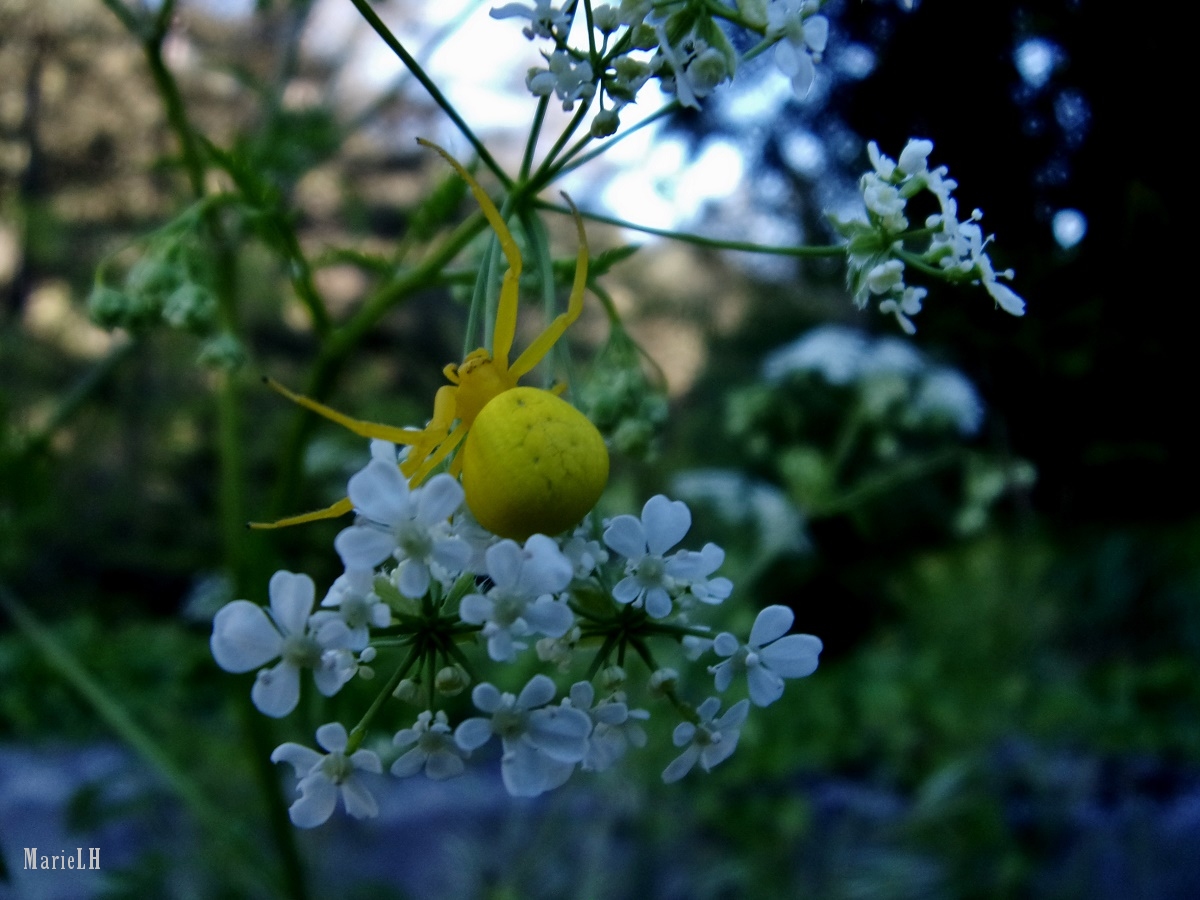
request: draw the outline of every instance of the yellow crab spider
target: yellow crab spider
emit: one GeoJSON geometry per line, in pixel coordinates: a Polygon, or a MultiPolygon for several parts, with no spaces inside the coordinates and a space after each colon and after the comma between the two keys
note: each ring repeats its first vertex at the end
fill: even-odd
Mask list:
{"type": "MultiPolygon", "coordinates": [[[[534,533],[556,534],[577,523],[594,505],[606,485],[609,461],[603,438],[589,420],[554,391],[518,386],[518,381],[539,363],[581,313],[587,277],[588,249],[581,217],[568,197],[579,240],[576,268],[566,310],[557,316],[510,365],[509,358],[516,331],[519,278],[523,267],[519,249],[495,205],[471,175],[445,149],[420,138],[419,143],[438,152],[467,183],[497,238],[508,263],[499,295],[491,352],[481,347],[469,353],[461,364],[448,364],[443,371],[448,383],[436,392],[432,418],[424,429],[410,429],[353,419],[267,379],[272,388],[294,402],[361,435],[411,447],[400,468],[412,486],[418,485],[462,445],[449,464],[450,474],[461,477],[467,505],[480,524],[497,535],[522,540],[534,533]]],[[[328,508],[252,527],[275,528],[340,516],[353,508],[346,497],[328,508]]]]}

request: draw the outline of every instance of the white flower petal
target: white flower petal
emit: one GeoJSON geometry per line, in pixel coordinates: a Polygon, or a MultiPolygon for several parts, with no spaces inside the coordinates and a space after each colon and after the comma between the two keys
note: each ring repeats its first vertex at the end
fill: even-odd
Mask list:
{"type": "Polygon", "coordinates": [[[740,645],[736,637],[732,634],[728,632],[722,632],[713,640],[711,645],[714,652],[720,656],[725,657],[730,657],[737,651],[740,645]]]}
{"type": "Polygon", "coordinates": [[[472,699],[474,706],[484,712],[493,713],[503,705],[503,695],[494,685],[485,682],[477,685],[472,692],[472,699]]]}
{"type": "Polygon", "coordinates": [[[299,670],[294,666],[285,662],[281,662],[273,668],[260,670],[251,691],[252,702],[258,710],[269,717],[280,718],[287,715],[294,710],[299,700],[299,670]]]}
{"type": "Polygon", "coordinates": [[[317,743],[328,752],[341,752],[345,750],[348,740],[348,735],[344,726],[336,721],[320,726],[316,732],[317,743]]]}
{"type": "Polygon", "coordinates": [[[472,751],[484,745],[493,736],[493,730],[489,719],[481,717],[474,717],[465,720],[459,724],[454,734],[455,743],[463,750],[472,751]]]}
{"type": "Polygon", "coordinates": [[[378,816],[378,808],[376,800],[366,787],[356,778],[352,777],[341,784],[342,798],[348,814],[359,819],[378,816]]]}
{"type": "Polygon", "coordinates": [[[543,706],[555,698],[556,686],[550,678],[543,674],[537,674],[531,678],[517,697],[516,708],[528,710],[543,706]]]}
{"type": "Polygon", "coordinates": [[[566,604],[549,598],[545,596],[528,606],[522,615],[533,629],[549,637],[556,638],[565,634],[574,624],[574,614],[566,604]]]}
{"type": "Polygon", "coordinates": [[[354,752],[349,758],[351,763],[357,770],[374,774],[382,774],[382,764],[377,754],[373,751],[361,749],[354,752]]]}
{"type": "Polygon", "coordinates": [[[430,526],[449,519],[462,505],[464,498],[464,491],[458,480],[449,474],[443,473],[433,477],[421,487],[417,505],[416,520],[423,525],[430,526]]]}
{"type": "Polygon", "coordinates": [[[642,589],[638,580],[633,576],[627,576],[620,581],[612,590],[612,595],[617,602],[623,604],[628,604],[634,602],[641,595],[642,589]]]}
{"type": "Polygon", "coordinates": [[[587,751],[587,738],[592,728],[591,718],[584,712],[570,707],[560,707],[536,710],[530,714],[526,740],[552,759],[561,762],[573,763],[582,760],[587,751]]]}
{"type": "Polygon", "coordinates": [[[301,797],[293,803],[289,809],[289,815],[294,825],[301,828],[311,828],[322,824],[329,819],[336,805],[337,789],[330,781],[318,775],[314,775],[301,780],[299,787],[302,793],[301,797]]]}
{"type": "Polygon", "coordinates": [[[680,542],[689,530],[691,523],[691,514],[686,504],[681,501],[671,501],[663,495],[656,495],[649,499],[643,507],[642,516],[648,549],[651,554],[660,556],[680,542]]]}
{"type": "Polygon", "coordinates": [[[281,745],[274,750],[270,758],[271,762],[275,763],[286,762],[293,766],[297,778],[302,778],[310,773],[324,758],[321,754],[311,748],[290,742],[281,745]]]}
{"type": "Polygon", "coordinates": [[[764,666],[753,666],[747,670],[750,698],[754,705],[761,707],[767,706],[779,699],[784,691],[784,683],[782,677],[764,666]]]}
{"type": "Polygon", "coordinates": [[[386,525],[394,525],[406,519],[411,519],[414,511],[411,503],[409,487],[396,465],[373,459],[366,467],[353,475],[348,482],[348,495],[355,509],[370,520],[386,525]]]}
{"type": "Polygon", "coordinates": [[[514,589],[517,585],[525,558],[520,546],[514,541],[510,539],[505,539],[488,548],[485,555],[489,575],[498,587],[505,589],[514,589]]]}
{"type": "Polygon", "coordinates": [[[475,594],[464,596],[460,603],[459,614],[462,621],[471,624],[481,624],[489,620],[494,612],[494,605],[492,601],[483,595],[475,594]]]}
{"type": "Polygon", "coordinates": [[[647,614],[652,618],[661,619],[669,615],[672,610],[672,603],[668,592],[660,587],[652,587],[646,593],[644,605],[647,614]]]}
{"type": "Polygon", "coordinates": [[[246,600],[236,600],[222,607],[214,618],[210,647],[215,661],[225,671],[239,673],[258,668],[280,655],[283,639],[263,608],[246,600]]]}
{"type": "Polygon", "coordinates": [[[308,617],[312,610],[315,599],[315,586],[310,576],[279,570],[270,578],[269,589],[270,605],[273,618],[284,635],[302,634],[306,629],[308,617]]]}
{"type": "Polygon", "coordinates": [[[334,546],[344,565],[348,569],[364,568],[372,569],[390,556],[396,547],[395,540],[391,534],[368,526],[351,526],[341,531],[335,538],[334,546]]]}
{"type": "Polygon", "coordinates": [[[397,777],[409,777],[421,771],[426,762],[426,754],[420,747],[414,747],[395,760],[389,770],[391,774],[397,777]]]}
{"type": "Polygon", "coordinates": [[[412,599],[418,599],[423,598],[429,587],[430,581],[430,572],[428,566],[422,561],[409,558],[402,561],[397,568],[398,572],[397,587],[401,594],[412,599]]]}
{"type": "Polygon", "coordinates": [[[630,559],[639,559],[645,555],[647,548],[645,532],[641,523],[636,517],[629,515],[621,515],[616,517],[610,522],[603,535],[603,539],[607,546],[618,553],[630,559]]]}
{"type": "Polygon", "coordinates": [[[688,746],[683,753],[669,764],[662,774],[662,778],[665,783],[673,783],[683,778],[693,767],[700,754],[700,748],[694,744],[688,746]]]}
{"type": "Polygon", "coordinates": [[[804,21],[804,41],[808,48],[817,54],[824,51],[827,45],[829,25],[828,19],[820,14],[809,18],[804,21]]]}
{"type": "Polygon", "coordinates": [[[518,743],[511,751],[505,753],[501,761],[502,779],[509,794],[513,796],[530,797],[539,795],[548,789],[547,778],[547,765],[550,761],[530,745],[518,743]]]}
{"type": "Polygon", "coordinates": [[[759,612],[752,628],[748,644],[754,647],[760,647],[786,634],[794,620],[794,614],[790,608],[780,605],[771,605],[759,612]]]}
{"type": "Polygon", "coordinates": [[[798,678],[810,675],[818,666],[818,656],[824,647],[821,640],[813,635],[803,634],[787,635],[759,651],[760,657],[770,669],[785,678],[798,678]]]}

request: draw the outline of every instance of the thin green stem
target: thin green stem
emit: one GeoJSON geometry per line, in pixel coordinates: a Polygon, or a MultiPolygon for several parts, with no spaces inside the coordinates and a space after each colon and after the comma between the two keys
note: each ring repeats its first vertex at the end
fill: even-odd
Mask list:
{"type": "MultiPolygon", "coordinates": [[[[606,139],[595,149],[588,153],[583,154],[554,173],[555,177],[576,169],[602,154],[619,142],[680,109],[682,104],[675,100],[666,104],[661,108],[634,125],[606,139]]],[[[545,186],[544,183],[538,182],[538,188],[545,186]]]]}
{"type": "Polygon", "coordinates": [[[529,183],[535,186],[533,192],[550,183],[552,179],[549,175],[555,159],[580,125],[590,106],[590,101],[581,101],[578,109],[542,161],[529,183]]]}
{"type": "Polygon", "coordinates": [[[541,96],[535,110],[534,118],[526,144],[519,173],[519,182],[524,183],[528,180],[532,165],[537,143],[548,107],[550,99],[548,96],[541,96]]]}
{"type": "Polygon", "coordinates": [[[362,16],[393,52],[397,55],[434,101],[447,115],[475,150],[480,159],[495,175],[508,190],[513,182],[491,155],[481,140],[477,137],[450,102],[425,72],[417,60],[412,56],[375,12],[366,0],[350,0],[362,16]]]}
{"type": "MultiPolygon", "coordinates": [[[[685,232],[656,228],[601,214],[580,210],[581,216],[586,219],[672,239],[701,246],[771,255],[790,256],[800,258],[821,258],[845,255],[847,251],[846,245],[815,245],[777,246],[710,238],[685,232]]],[[[538,200],[534,202],[537,207],[570,215],[570,210],[567,206],[538,200]]]]}
{"type": "Polygon", "coordinates": [[[399,665],[370,706],[350,732],[345,753],[350,754],[357,750],[364,738],[368,727],[381,707],[391,696],[412,667],[420,662],[422,654],[419,644],[414,644],[403,662],[399,665]]]}

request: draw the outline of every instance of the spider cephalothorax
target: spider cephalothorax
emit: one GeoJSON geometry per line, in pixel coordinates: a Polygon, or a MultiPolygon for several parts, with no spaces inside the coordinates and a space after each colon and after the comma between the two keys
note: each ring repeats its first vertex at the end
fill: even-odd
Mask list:
{"type": "MultiPolygon", "coordinates": [[[[535,532],[555,534],[578,522],[594,505],[607,481],[608,457],[602,437],[586,417],[552,391],[517,386],[520,378],[533,370],[581,313],[587,278],[588,250],[581,218],[570,201],[580,244],[568,307],[509,365],[509,356],[515,336],[522,256],[498,209],[472,176],[442,148],[420,139],[449,162],[469,186],[497,238],[508,263],[500,291],[491,351],[481,347],[469,353],[461,364],[448,364],[443,371],[448,383],[436,392],[432,417],[424,429],[403,428],[353,419],[269,380],[269,385],[295,402],[359,434],[411,447],[399,468],[414,487],[450,458],[449,472],[462,478],[468,507],[484,527],[504,537],[524,538],[535,532]]],[[[263,527],[278,527],[338,516],[352,509],[348,497],[323,510],[281,520],[263,527]]]]}

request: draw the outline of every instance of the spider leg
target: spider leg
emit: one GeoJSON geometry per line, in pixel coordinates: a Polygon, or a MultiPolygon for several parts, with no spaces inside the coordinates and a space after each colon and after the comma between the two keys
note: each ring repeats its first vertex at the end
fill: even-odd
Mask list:
{"type": "Polygon", "coordinates": [[[412,449],[400,467],[402,473],[411,480],[417,472],[423,468],[426,461],[446,439],[456,416],[456,386],[444,385],[435,393],[433,416],[423,432],[423,438],[413,444],[412,449]]]}
{"type": "Polygon", "coordinates": [[[353,510],[353,505],[348,497],[338,501],[327,508],[285,518],[269,523],[262,523],[252,522],[247,524],[249,528],[257,530],[275,529],[317,521],[339,517],[353,510]]]}
{"type": "Polygon", "coordinates": [[[571,199],[564,192],[563,197],[569,205],[576,224],[579,241],[579,247],[573,283],[566,311],[558,315],[518,358],[511,368],[510,373],[514,379],[518,379],[533,369],[545,356],[566,330],[580,316],[586,287],[589,255],[586,237],[581,216],[571,199]]]}
{"type": "Polygon", "coordinates": [[[522,261],[516,242],[495,205],[468,171],[443,148],[422,138],[418,138],[418,143],[435,151],[443,157],[468,184],[486,219],[495,232],[509,266],[503,277],[493,338],[493,357],[503,369],[507,369],[508,357],[515,336],[517,313],[519,279],[522,269],[522,261]]]}
{"type": "Polygon", "coordinates": [[[419,485],[432,471],[438,465],[447,458],[465,437],[468,431],[466,425],[460,422],[449,435],[440,445],[435,453],[428,457],[412,476],[409,483],[414,486],[419,485]]]}
{"type": "Polygon", "coordinates": [[[419,442],[426,433],[422,430],[408,429],[354,419],[316,401],[291,391],[272,379],[264,377],[264,382],[271,388],[293,402],[334,422],[363,437],[386,440],[396,444],[409,445],[419,442]]]}

